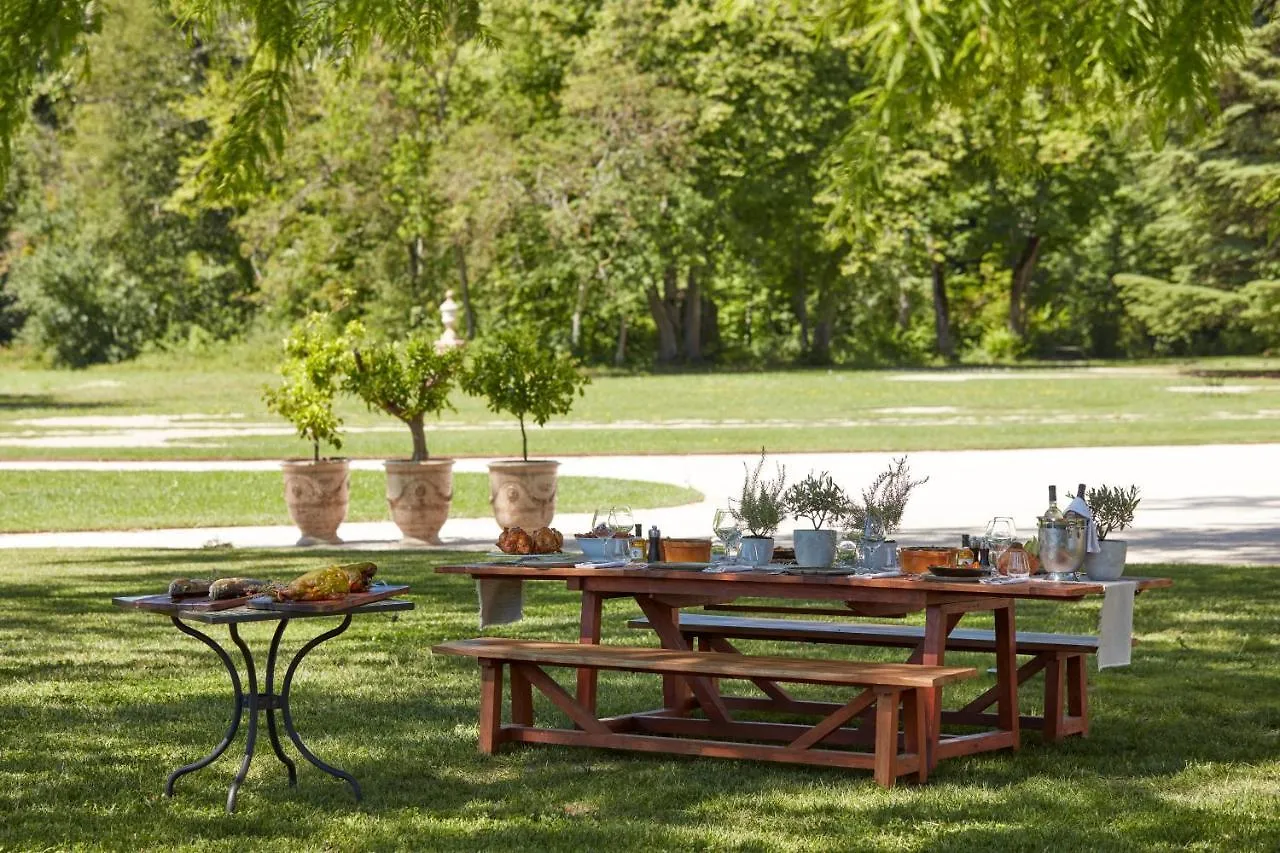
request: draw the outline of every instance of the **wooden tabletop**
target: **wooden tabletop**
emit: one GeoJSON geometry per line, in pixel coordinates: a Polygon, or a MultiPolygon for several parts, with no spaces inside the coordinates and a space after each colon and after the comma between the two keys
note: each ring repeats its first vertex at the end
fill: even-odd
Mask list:
{"type": "MultiPolygon", "coordinates": [[[[414,609],[414,603],[406,600],[396,599],[385,599],[350,608],[326,612],[306,612],[270,610],[244,606],[217,611],[204,611],[183,609],[180,603],[173,605],[171,610],[150,609],[145,612],[159,613],[205,624],[236,624],[248,622],[278,621],[284,619],[310,618],[351,614],[381,613],[414,609]]],[[[122,608],[132,608],[136,601],[150,596],[120,596],[112,599],[112,603],[122,608]]]]}
{"type": "MultiPolygon", "coordinates": [[[[828,597],[843,587],[855,592],[862,590],[926,591],[932,593],[952,593],[965,596],[993,596],[1001,598],[1040,599],[1079,599],[1104,593],[1105,586],[1092,582],[1058,582],[1031,580],[1021,583],[989,584],[932,580],[919,575],[878,578],[847,575],[805,574],[772,574],[766,571],[707,573],[696,570],[672,570],[634,566],[610,568],[578,567],[570,564],[532,565],[479,563],[438,566],[437,573],[464,574],[477,578],[496,578],[531,580],[614,579],[633,579],[639,581],[679,581],[682,585],[691,582],[708,585],[708,589],[730,590],[732,584],[769,585],[792,596],[803,588],[822,590],[828,597]]],[[[1170,587],[1173,580],[1166,578],[1127,577],[1122,580],[1136,581],[1140,590],[1170,587]]]]}

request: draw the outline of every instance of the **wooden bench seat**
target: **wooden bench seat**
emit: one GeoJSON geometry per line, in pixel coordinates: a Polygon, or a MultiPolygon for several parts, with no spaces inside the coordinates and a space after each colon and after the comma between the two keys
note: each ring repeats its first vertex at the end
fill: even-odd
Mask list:
{"type": "Polygon", "coordinates": [[[873,770],[877,783],[889,788],[899,775],[914,774],[921,783],[927,779],[928,763],[923,757],[927,722],[923,713],[924,692],[978,674],[974,668],[883,663],[868,663],[566,643],[482,638],[444,643],[432,648],[435,653],[474,657],[480,662],[482,675],[479,747],[484,753],[493,753],[502,742],[513,741],[579,745],[596,747],[863,768],[873,770]],[[691,718],[680,708],[598,719],[547,674],[543,666],[660,674],[685,678],[707,719],[691,718]],[[735,720],[711,679],[738,679],[862,688],[857,696],[826,714],[815,726],[735,720]],[[575,729],[541,728],[534,726],[531,687],[536,687],[579,728],[575,729]],[[511,672],[511,724],[502,724],[503,668],[511,672]],[[869,740],[875,745],[871,753],[819,748],[820,744],[849,745],[869,740]],[[845,727],[866,709],[873,709],[872,731],[845,727]],[[780,739],[784,744],[747,743],[780,739]]]}
{"type": "MultiPolygon", "coordinates": [[[[807,621],[788,619],[681,613],[679,626],[686,640],[702,649],[726,653],[737,651],[728,640],[743,639],[919,649],[924,639],[924,627],[912,625],[807,621]]],[[[1024,716],[1020,721],[1022,726],[1042,729],[1045,740],[1055,742],[1071,734],[1088,735],[1087,683],[1084,657],[1097,651],[1098,639],[1092,636],[1018,631],[1016,636],[1017,653],[1032,657],[1018,669],[1019,686],[1043,670],[1045,674],[1045,717],[1024,716]]],[[[994,653],[996,649],[994,630],[956,628],[947,638],[947,651],[994,653]]],[[[990,724],[996,717],[987,711],[997,700],[995,687],[962,708],[944,713],[944,720],[955,723],[990,724]]],[[[628,621],[630,628],[647,629],[650,623],[643,617],[628,621]]]]}

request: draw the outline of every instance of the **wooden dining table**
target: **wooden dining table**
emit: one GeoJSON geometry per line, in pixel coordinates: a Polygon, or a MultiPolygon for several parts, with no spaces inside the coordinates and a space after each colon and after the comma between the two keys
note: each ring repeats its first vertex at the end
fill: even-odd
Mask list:
{"type": "MultiPolygon", "coordinates": [[[[943,666],[948,636],[967,614],[992,612],[995,621],[997,714],[994,729],[948,735],[942,732],[942,689],[931,692],[925,702],[927,748],[930,767],[941,759],[1000,749],[1018,749],[1020,740],[1016,646],[1015,605],[1018,600],[1075,602],[1105,593],[1103,584],[1031,580],[1015,583],[992,584],[940,581],[917,575],[863,577],[855,575],[784,573],[775,567],[772,571],[708,572],[696,568],[635,564],[625,567],[599,567],[566,563],[472,563],[438,567],[440,573],[466,575],[478,580],[560,581],[581,594],[580,643],[600,644],[603,601],[615,598],[633,598],[666,649],[693,651],[678,626],[681,608],[727,605],[742,599],[780,599],[823,603],[851,616],[899,617],[924,611],[925,637],[908,662],[943,666]]],[[[735,709],[817,713],[822,703],[796,701],[775,684],[759,679],[755,683],[767,696],[763,699],[723,696],[714,679],[674,677],[663,680],[663,709],[642,712],[646,719],[661,717],[670,730],[671,720],[700,709],[711,722],[732,729],[735,709]]],[[[578,670],[577,697],[580,704],[594,714],[597,704],[597,670],[578,670]]],[[[1167,578],[1126,578],[1137,582],[1138,591],[1172,586],[1167,578]]]]}

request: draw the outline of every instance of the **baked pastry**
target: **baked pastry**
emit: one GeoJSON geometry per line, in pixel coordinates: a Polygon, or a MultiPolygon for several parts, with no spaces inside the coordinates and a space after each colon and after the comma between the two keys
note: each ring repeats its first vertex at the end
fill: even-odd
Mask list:
{"type": "Polygon", "coordinates": [[[504,553],[525,555],[534,553],[534,545],[532,537],[520,527],[504,528],[497,541],[498,548],[504,553]]]}
{"type": "Polygon", "coordinates": [[[533,552],[537,554],[545,554],[558,552],[562,550],[563,536],[558,530],[548,527],[542,527],[532,533],[533,546],[533,552]]]}

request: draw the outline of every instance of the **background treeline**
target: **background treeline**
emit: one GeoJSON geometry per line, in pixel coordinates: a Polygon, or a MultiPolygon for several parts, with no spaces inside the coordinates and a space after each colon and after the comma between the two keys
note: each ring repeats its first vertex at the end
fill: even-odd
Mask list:
{"type": "Polygon", "coordinates": [[[293,99],[287,145],[266,190],[210,198],[200,187],[207,139],[231,119],[235,73],[249,62],[250,35],[238,26],[180,31],[147,0],[116,0],[102,17],[90,68],[42,80],[0,206],[0,344],[19,340],[61,365],[123,360],[146,350],[235,338],[256,327],[278,328],[317,308],[392,333],[435,324],[446,289],[461,303],[465,334],[531,322],[548,343],[570,348],[588,363],[622,365],[809,363],[873,364],[1038,357],[1241,353],[1280,348],[1280,21],[1273,2],[1259,5],[1246,48],[1220,84],[1219,109],[1195,135],[1175,129],[1156,147],[1124,108],[1066,120],[1049,89],[1018,103],[1021,163],[989,154],[1011,106],[997,97],[961,111],[941,110],[883,165],[875,203],[853,221],[831,192],[843,133],[856,116],[865,82],[857,49],[789,8],[692,0],[492,0],[484,11],[497,47],[453,37],[426,55],[393,57],[375,50],[346,74],[319,67],[293,99]]]}

